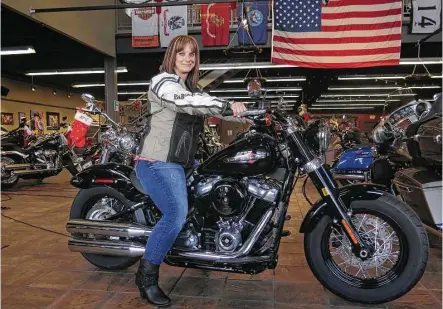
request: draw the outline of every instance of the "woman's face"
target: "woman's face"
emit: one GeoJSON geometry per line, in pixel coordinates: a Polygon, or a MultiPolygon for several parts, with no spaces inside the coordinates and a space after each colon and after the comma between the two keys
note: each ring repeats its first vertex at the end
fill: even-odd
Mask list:
{"type": "Polygon", "coordinates": [[[196,56],[194,51],[192,51],[190,44],[186,44],[184,49],[176,54],[175,66],[174,68],[177,73],[182,74],[186,74],[192,71],[195,66],[196,56]]]}

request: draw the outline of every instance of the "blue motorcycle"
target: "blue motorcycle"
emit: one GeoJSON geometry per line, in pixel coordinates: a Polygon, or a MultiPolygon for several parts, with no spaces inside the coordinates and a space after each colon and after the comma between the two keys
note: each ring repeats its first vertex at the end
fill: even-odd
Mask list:
{"type": "Polygon", "coordinates": [[[369,182],[371,178],[370,175],[370,171],[376,155],[372,147],[368,146],[363,146],[355,148],[348,149],[343,151],[335,162],[332,166],[332,170],[334,175],[334,178],[344,185],[352,184],[359,182],[369,182]]]}

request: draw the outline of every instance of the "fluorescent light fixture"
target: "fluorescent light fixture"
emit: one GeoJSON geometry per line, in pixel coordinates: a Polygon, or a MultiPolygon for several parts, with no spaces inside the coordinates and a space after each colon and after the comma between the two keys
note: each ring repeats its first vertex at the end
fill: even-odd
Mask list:
{"type": "Polygon", "coordinates": [[[437,79],[442,79],[443,77],[442,75],[434,75],[430,78],[437,79]]]}
{"type": "Polygon", "coordinates": [[[347,110],[352,109],[350,110],[363,109],[374,109],[374,107],[370,106],[366,107],[312,107],[307,109],[312,110],[347,110]]]}
{"type": "Polygon", "coordinates": [[[400,60],[400,65],[417,65],[436,64],[440,64],[442,63],[442,59],[434,58],[430,58],[422,60],[412,59],[408,59],[400,60]]]}
{"type": "Polygon", "coordinates": [[[2,56],[9,55],[15,55],[32,54],[36,53],[35,49],[32,47],[27,46],[25,47],[14,47],[2,48],[0,52],[1,57],[2,56]]]}
{"type": "MultiPolygon", "coordinates": [[[[44,71],[39,71],[29,72],[25,73],[25,75],[32,76],[40,76],[61,75],[66,75],[97,74],[104,74],[106,70],[99,68],[95,68],[97,69],[74,69],[66,70],[44,71]]],[[[124,73],[128,72],[127,68],[125,67],[119,67],[114,71],[117,73],[124,73]]]]}
{"type": "MultiPolygon", "coordinates": [[[[75,84],[71,86],[74,88],[80,88],[97,87],[103,87],[106,85],[103,83],[96,83],[94,84],[75,84]]],[[[118,83],[117,86],[135,86],[150,85],[150,83],[148,82],[125,82],[123,83],[118,83]]]]}
{"type": "MultiPolygon", "coordinates": [[[[389,96],[389,93],[385,93],[387,94],[330,94],[322,94],[321,97],[329,98],[334,97],[376,97],[385,97],[389,96]]],[[[394,96],[414,96],[417,94],[412,93],[409,93],[405,94],[399,94],[391,95],[391,97],[394,96]]]]}
{"type": "Polygon", "coordinates": [[[389,80],[396,80],[405,79],[405,77],[396,75],[397,76],[340,76],[339,75],[338,80],[374,80],[378,79],[389,80]]]}
{"type": "MultiPolygon", "coordinates": [[[[273,92],[292,91],[302,91],[302,88],[300,87],[296,87],[294,88],[271,88],[263,89],[263,91],[273,92]]],[[[248,90],[246,89],[216,89],[209,92],[213,93],[217,93],[232,92],[248,92],[248,90]]]]}
{"type": "MultiPolygon", "coordinates": [[[[245,96],[236,96],[234,97],[219,97],[220,99],[224,99],[228,100],[233,99],[253,99],[253,98],[245,96]]],[[[296,98],[300,96],[298,95],[285,95],[282,97],[287,98],[296,98]]],[[[266,98],[280,98],[281,96],[276,95],[274,96],[266,96],[266,98]]]]}
{"type": "Polygon", "coordinates": [[[148,92],[119,92],[116,94],[121,95],[143,95],[147,93],[148,92]]]}
{"type": "MultiPolygon", "coordinates": [[[[394,86],[382,87],[373,86],[369,87],[328,87],[328,90],[334,91],[347,90],[391,90],[400,89],[403,87],[394,86]]],[[[410,88],[412,88],[411,86],[410,88]]]]}
{"type": "Polygon", "coordinates": [[[380,103],[373,103],[368,105],[368,104],[332,104],[317,104],[315,103],[311,106],[316,107],[339,107],[356,106],[383,106],[386,104],[380,103]]]}
{"type": "MultiPolygon", "coordinates": [[[[266,78],[266,82],[293,82],[302,81],[306,81],[306,77],[295,77],[291,78],[291,77],[289,78],[266,78]]],[[[230,80],[224,81],[224,83],[244,83],[244,79],[232,79],[230,80]]]]}
{"type": "Polygon", "coordinates": [[[428,86],[411,86],[407,88],[416,89],[438,89],[442,87],[438,85],[430,85],[428,86]]]}
{"type": "MultiPolygon", "coordinates": [[[[384,102],[387,100],[383,99],[349,99],[349,101],[342,100],[338,99],[334,100],[326,100],[320,99],[315,102],[317,103],[340,103],[351,102],[349,103],[356,102],[384,102]]],[[[393,100],[388,100],[391,101],[400,101],[399,99],[395,99],[393,100]]]]}

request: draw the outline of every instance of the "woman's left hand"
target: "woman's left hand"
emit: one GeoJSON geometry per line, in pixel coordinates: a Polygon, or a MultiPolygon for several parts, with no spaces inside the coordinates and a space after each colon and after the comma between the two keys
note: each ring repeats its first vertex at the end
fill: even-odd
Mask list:
{"type": "Polygon", "coordinates": [[[244,103],[240,102],[236,102],[231,105],[231,108],[233,112],[234,116],[238,117],[239,114],[244,112],[248,110],[247,109],[244,103]]]}

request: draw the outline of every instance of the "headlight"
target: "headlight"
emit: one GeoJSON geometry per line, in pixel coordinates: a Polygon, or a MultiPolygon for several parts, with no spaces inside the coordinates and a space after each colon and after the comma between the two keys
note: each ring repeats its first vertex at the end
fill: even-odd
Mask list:
{"type": "Polygon", "coordinates": [[[134,137],[130,134],[126,133],[124,133],[120,135],[119,134],[118,141],[119,150],[126,152],[131,152],[134,148],[136,145],[136,141],[134,137]]]}
{"type": "Polygon", "coordinates": [[[331,141],[331,137],[332,135],[330,130],[329,127],[325,126],[320,126],[319,130],[317,133],[317,139],[319,143],[319,151],[322,153],[324,153],[328,148],[331,141]]]}

